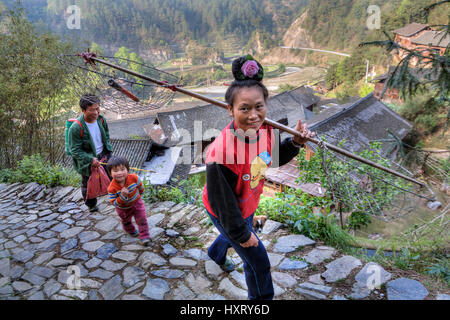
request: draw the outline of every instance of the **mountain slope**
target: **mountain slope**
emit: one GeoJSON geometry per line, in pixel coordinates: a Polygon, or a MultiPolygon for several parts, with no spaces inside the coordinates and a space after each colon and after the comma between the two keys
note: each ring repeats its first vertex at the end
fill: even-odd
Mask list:
{"type": "MultiPolygon", "coordinates": [[[[317,45],[323,48],[342,50],[354,48],[360,43],[366,41],[385,38],[381,31],[384,30],[389,32],[412,22],[416,22],[427,23],[423,16],[424,12],[423,8],[441,0],[330,0],[322,0],[318,1],[311,1],[306,8],[307,15],[300,27],[305,29],[317,45]],[[374,15],[373,11],[368,13],[368,7],[374,4],[380,8],[380,30],[369,30],[367,26],[367,22],[370,17],[374,15]]],[[[450,4],[441,6],[438,10],[433,10],[428,21],[434,24],[447,24],[450,10],[450,4]]]]}
{"type": "MultiPolygon", "coordinates": [[[[76,0],[22,0],[23,6],[27,9],[29,19],[33,22],[39,21],[53,31],[61,35],[77,35],[89,41],[103,44],[125,46],[138,50],[147,50],[158,46],[170,44],[177,44],[183,47],[190,40],[196,40],[204,44],[214,42],[233,35],[245,44],[255,30],[276,36],[288,27],[297,13],[311,0],[167,0],[76,0]],[[68,7],[74,3],[81,9],[81,30],[68,30],[65,19],[71,14],[66,12],[68,7]]],[[[0,0],[9,7],[13,6],[14,0],[0,0]]]]}

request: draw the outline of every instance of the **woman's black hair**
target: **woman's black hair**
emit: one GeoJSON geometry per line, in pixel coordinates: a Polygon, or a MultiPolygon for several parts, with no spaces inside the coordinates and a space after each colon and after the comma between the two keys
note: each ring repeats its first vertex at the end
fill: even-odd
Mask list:
{"type": "Polygon", "coordinates": [[[111,170],[115,167],[122,165],[126,167],[128,171],[130,170],[129,163],[129,162],[126,158],[122,157],[112,156],[107,163],[106,168],[109,174],[111,175],[111,170]]]}
{"type": "Polygon", "coordinates": [[[227,90],[225,96],[225,101],[231,106],[233,106],[235,95],[243,88],[258,87],[262,92],[264,97],[264,101],[267,101],[269,94],[268,90],[261,81],[262,81],[264,73],[263,68],[260,63],[255,60],[250,56],[246,55],[238,58],[233,61],[232,66],[232,72],[235,79],[227,90]],[[254,76],[250,77],[245,76],[242,71],[242,67],[249,58],[254,61],[255,61],[258,66],[259,70],[254,76]]]}
{"type": "Polygon", "coordinates": [[[89,106],[100,103],[100,99],[95,95],[91,94],[84,94],[80,99],[80,103],[79,103],[82,110],[86,110],[89,106]]]}

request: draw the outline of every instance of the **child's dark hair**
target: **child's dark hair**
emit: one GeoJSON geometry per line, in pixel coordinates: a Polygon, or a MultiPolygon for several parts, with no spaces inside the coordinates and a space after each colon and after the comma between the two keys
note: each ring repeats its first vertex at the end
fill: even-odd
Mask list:
{"type": "Polygon", "coordinates": [[[231,106],[233,106],[235,95],[243,88],[258,87],[262,92],[264,97],[264,101],[267,101],[269,94],[268,90],[262,82],[263,77],[264,73],[263,67],[255,60],[249,55],[237,58],[233,61],[232,66],[232,72],[235,79],[227,90],[225,96],[225,101],[231,106]],[[253,65],[258,68],[258,72],[251,75],[245,74],[243,67],[248,60],[252,61],[253,65]]]}
{"type": "Polygon", "coordinates": [[[95,95],[91,94],[84,94],[80,99],[80,103],[79,103],[82,110],[86,110],[89,106],[100,103],[100,99],[95,95]]]}
{"type": "Polygon", "coordinates": [[[106,167],[109,174],[111,174],[111,170],[115,167],[121,166],[121,165],[125,166],[128,171],[130,170],[129,163],[129,162],[126,158],[122,157],[112,156],[107,163],[106,167]]]}

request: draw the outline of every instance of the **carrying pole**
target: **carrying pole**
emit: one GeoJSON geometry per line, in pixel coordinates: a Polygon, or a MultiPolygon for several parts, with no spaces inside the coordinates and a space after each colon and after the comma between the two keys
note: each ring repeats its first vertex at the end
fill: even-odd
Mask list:
{"type": "MultiPolygon", "coordinates": [[[[87,62],[94,66],[96,61],[97,62],[139,78],[156,84],[169,89],[175,92],[179,92],[192,97],[223,108],[228,110],[227,103],[201,95],[173,84],[170,84],[165,81],[157,80],[128,69],[98,58],[91,53],[81,55],[87,62]]],[[[348,151],[328,143],[312,138],[306,138],[306,140],[318,145],[324,145],[329,149],[345,156],[394,175],[423,187],[427,187],[424,183],[391,169],[380,165],[372,161],[359,156],[348,151]]],[[[302,138],[304,138],[299,132],[289,127],[272,120],[265,118],[264,123],[280,130],[302,138]]]]}

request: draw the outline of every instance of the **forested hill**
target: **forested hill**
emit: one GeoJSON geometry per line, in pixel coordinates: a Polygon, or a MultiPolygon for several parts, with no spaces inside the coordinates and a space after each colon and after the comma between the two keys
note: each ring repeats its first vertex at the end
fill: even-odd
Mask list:
{"type": "MultiPolygon", "coordinates": [[[[384,38],[382,30],[391,31],[412,22],[427,23],[421,15],[423,8],[442,0],[113,0],[21,0],[22,6],[26,9],[29,19],[39,28],[52,31],[60,35],[73,35],[108,47],[117,48],[125,46],[142,53],[148,50],[175,44],[183,51],[191,39],[202,45],[213,45],[218,49],[223,51],[232,42],[241,49],[256,32],[264,43],[264,49],[281,44],[286,31],[297,18],[304,14],[301,27],[316,46],[326,49],[340,50],[349,52],[362,42],[384,38]],[[67,9],[73,3],[81,9],[81,30],[68,30],[65,20],[68,16],[67,9]],[[370,5],[378,5],[381,10],[381,30],[369,31],[366,23],[369,16],[367,10],[370,5]]],[[[450,8],[449,3],[432,12],[430,21],[434,24],[447,24],[450,8]]],[[[17,0],[0,0],[0,12],[7,7],[12,7],[17,0]]]]}
{"type": "MultiPolygon", "coordinates": [[[[314,43],[324,48],[341,50],[354,48],[363,41],[378,40],[385,37],[380,33],[383,30],[390,32],[412,22],[427,23],[424,17],[424,8],[434,3],[440,2],[442,0],[312,0],[305,9],[306,15],[302,26],[312,37],[314,43]],[[377,5],[380,9],[380,15],[381,21],[379,30],[370,31],[367,27],[367,19],[374,13],[368,13],[367,10],[370,5],[377,5]]],[[[434,24],[448,24],[450,9],[450,4],[438,7],[440,8],[431,12],[429,20],[434,24]]]]}
{"type": "MultiPolygon", "coordinates": [[[[257,30],[276,38],[278,34],[287,29],[294,18],[310,0],[113,0],[22,0],[22,4],[28,12],[29,19],[34,23],[42,27],[46,26],[59,34],[77,33],[67,28],[64,18],[64,13],[70,5],[74,4],[81,8],[82,25],[78,35],[88,40],[103,44],[111,44],[130,47],[139,50],[144,50],[158,46],[176,43],[183,45],[190,39],[194,39],[204,43],[218,42],[231,36],[243,43],[247,42],[253,32],[257,30]]],[[[16,0],[0,0],[9,7],[13,4],[16,0]]]]}

